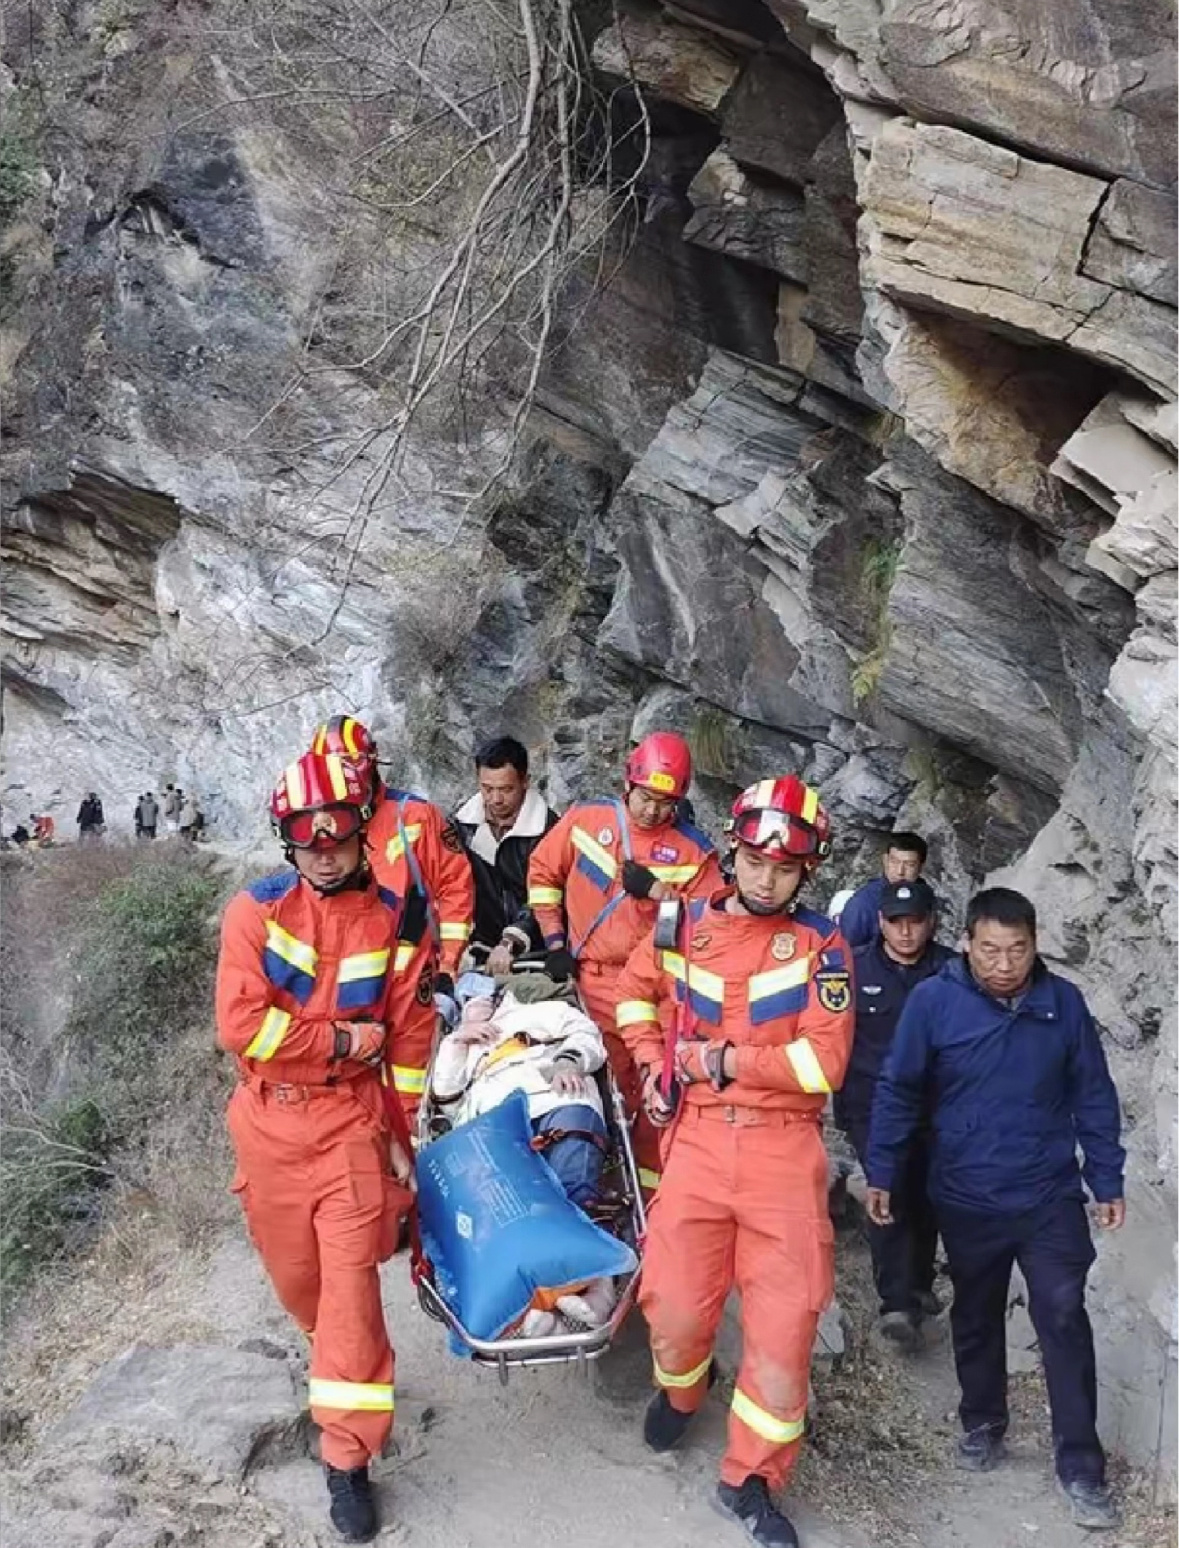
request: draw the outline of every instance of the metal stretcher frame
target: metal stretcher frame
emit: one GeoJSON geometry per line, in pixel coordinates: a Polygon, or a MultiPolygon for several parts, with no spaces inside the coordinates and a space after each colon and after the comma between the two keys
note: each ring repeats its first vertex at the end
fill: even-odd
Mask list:
{"type": "MultiPolygon", "coordinates": [[[[428,1316],[448,1327],[468,1350],[473,1363],[498,1369],[501,1382],[507,1384],[511,1369],[560,1364],[587,1366],[606,1352],[636,1301],[642,1261],[623,1283],[609,1320],[600,1327],[529,1338],[507,1336],[496,1340],[481,1340],[470,1334],[444,1300],[435,1283],[432,1265],[423,1256],[415,1270],[419,1303],[428,1316]]],[[[620,1173],[626,1193],[619,1207],[626,1210],[626,1230],[617,1232],[639,1256],[646,1229],[646,1217],[625,1105],[608,1062],[594,1075],[602,1095],[610,1147],[603,1174],[620,1173]]],[[[433,1057],[418,1115],[418,1140],[421,1147],[437,1136],[434,1127],[437,1117],[432,1100],[433,1057]]]]}

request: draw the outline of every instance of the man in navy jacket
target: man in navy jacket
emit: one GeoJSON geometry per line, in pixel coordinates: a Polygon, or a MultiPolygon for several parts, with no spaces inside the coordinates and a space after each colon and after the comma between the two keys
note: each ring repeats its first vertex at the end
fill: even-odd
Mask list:
{"type": "Polygon", "coordinates": [[[1085,1211],[1083,1182],[1093,1197],[1096,1225],[1117,1230],[1125,1215],[1119,1105],[1098,1034],[1080,991],[1048,970],[1036,955],[1036,917],[1030,900],[1006,888],[994,888],[977,894],[968,907],[966,953],[914,990],[907,1003],[878,1085],[868,1146],[868,1214],[878,1224],[890,1223],[890,1194],[912,1136],[927,1113],[932,1126],[930,1185],[954,1287],[951,1327],[961,1396],[959,1462],[975,1470],[989,1469],[1001,1458],[1007,1425],[1005,1321],[1011,1266],[1017,1261],[1029,1290],[1029,1313],[1039,1339],[1049,1396],[1057,1474],[1079,1526],[1116,1527],[1118,1514],[1105,1483],[1105,1460],[1096,1430],[1096,1382],[1093,1337],[1084,1302],[1084,1282],[1095,1255],[1085,1211]]]}
{"type": "MultiPolygon", "coordinates": [[[[862,1165],[866,1165],[869,1127],[877,1083],[905,1004],[915,987],[939,971],[953,953],[933,940],[938,902],[931,888],[922,879],[884,887],[879,906],[876,935],[853,953],[856,1012],[854,1045],[843,1085],[834,1098],[834,1118],[850,1139],[862,1165]]],[[[880,1301],[881,1333],[907,1351],[918,1348],[921,1319],[940,1310],[933,1293],[938,1228],[928,1193],[928,1144],[924,1126],[913,1136],[892,1183],[891,1198],[892,1224],[868,1226],[874,1276],[880,1301]]]]}
{"type": "Polygon", "coordinates": [[[853,893],[841,910],[838,921],[845,939],[853,949],[871,943],[877,935],[877,918],[881,899],[887,887],[915,881],[920,877],[927,857],[927,846],[924,839],[912,832],[898,832],[890,835],[881,861],[882,873],[866,883],[853,893]]]}

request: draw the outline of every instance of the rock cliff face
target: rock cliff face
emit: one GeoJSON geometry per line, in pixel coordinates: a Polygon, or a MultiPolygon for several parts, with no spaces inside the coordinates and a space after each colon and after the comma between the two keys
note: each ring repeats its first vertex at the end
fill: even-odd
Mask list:
{"type": "MultiPolygon", "coordinates": [[[[642,226],[613,282],[548,366],[515,485],[486,519],[457,531],[443,496],[393,500],[355,538],[348,585],[341,585],[339,539],[366,465],[328,470],[331,440],[370,412],[377,384],[361,370],[324,372],[283,403],[279,391],[330,290],[308,148],[239,115],[172,112],[194,46],[181,11],[97,8],[14,40],[11,67],[18,92],[35,76],[62,110],[12,215],[3,251],[19,304],[3,327],[8,412],[4,704],[6,809],[70,809],[91,785],[121,817],[140,789],[173,778],[199,789],[225,837],[252,836],[269,779],[319,716],[349,706],[374,723],[397,777],[455,798],[476,737],[509,726],[533,745],[555,801],[610,782],[628,738],[659,723],[692,736],[704,817],[713,820],[736,786],[772,768],[795,768],[821,788],[839,824],[830,888],[873,870],[880,832],[901,823],[930,833],[933,871],[955,910],[986,875],[1014,880],[1041,908],[1044,954],[1088,993],[1123,1094],[1130,1155],[1130,1224],[1100,1255],[1095,1283],[1108,1439],[1156,1472],[1159,1496],[1174,1495],[1175,1409],[1176,486],[1173,20],[1163,0],[953,0],[671,0],[625,10],[595,36],[592,64],[606,86],[641,85],[653,126],[642,226]]],[[[454,448],[437,426],[413,450],[441,490],[454,448]]]]}

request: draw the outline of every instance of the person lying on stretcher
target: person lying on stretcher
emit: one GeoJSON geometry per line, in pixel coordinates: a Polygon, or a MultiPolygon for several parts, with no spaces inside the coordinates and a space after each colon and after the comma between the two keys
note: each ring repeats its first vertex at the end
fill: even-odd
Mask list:
{"type": "MultiPolygon", "coordinates": [[[[582,1011],[558,999],[522,1005],[506,990],[498,1002],[490,995],[467,999],[456,1027],[442,1042],[433,1067],[432,1098],[456,1127],[498,1105],[516,1089],[526,1094],[536,1145],[573,1203],[583,1208],[596,1200],[607,1147],[607,1132],[599,1090],[592,1076],[605,1063],[605,1048],[599,1029],[582,1011]]],[[[554,1307],[574,1320],[595,1327],[606,1321],[615,1299],[611,1280],[596,1280],[579,1293],[560,1296],[554,1307]]],[[[533,1309],[521,1330],[524,1336],[539,1336],[554,1330],[558,1320],[551,1309],[533,1309]]]]}

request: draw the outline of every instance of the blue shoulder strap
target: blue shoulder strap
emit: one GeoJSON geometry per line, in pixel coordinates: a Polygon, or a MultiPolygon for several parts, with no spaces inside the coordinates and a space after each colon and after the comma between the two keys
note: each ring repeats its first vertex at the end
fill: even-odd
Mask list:
{"type": "Polygon", "coordinates": [[[429,929],[436,951],[440,950],[441,942],[440,930],[432,897],[424,882],[419,862],[406,830],[405,821],[405,797],[398,797],[396,805],[398,830],[413,883],[425,901],[429,929]]]}
{"type": "MultiPolygon", "coordinates": [[[[606,922],[624,901],[627,895],[624,889],[620,886],[618,891],[608,899],[576,945],[571,945],[571,953],[575,960],[579,958],[589,940],[599,927],[606,922]]],[[[620,800],[612,798],[609,804],[613,807],[617,819],[624,861],[633,859],[633,851],[626,813],[620,800]]]]}

